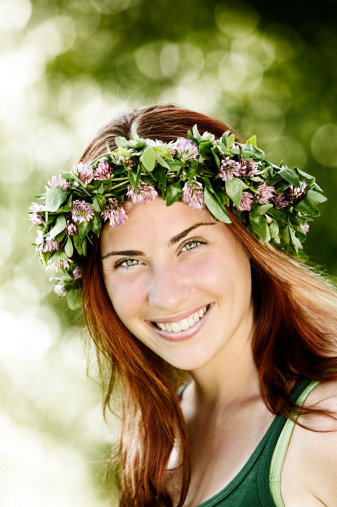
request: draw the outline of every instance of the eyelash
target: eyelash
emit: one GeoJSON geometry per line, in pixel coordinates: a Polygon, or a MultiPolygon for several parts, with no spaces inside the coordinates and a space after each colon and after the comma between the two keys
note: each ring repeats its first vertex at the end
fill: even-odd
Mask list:
{"type": "Polygon", "coordinates": [[[205,241],[200,239],[201,238],[190,238],[184,242],[181,247],[180,250],[181,252],[187,245],[196,244],[198,245],[191,247],[193,248],[186,248],[185,252],[186,251],[188,251],[193,250],[197,248],[201,245],[206,243],[205,241]]]}
{"type": "MultiPolygon", "coordinates": [[[[203,244],[207,243],[199,238],[190,238],[187,240],[181,245],[179,253],[183,251],[187,252],[193,250],[194,250],[203,244]],[[186,245],[195,245],[190,248],[186,248],[184,251],[184,248],[188,246],[186,245]]],[[[114,266],[115,269],[121,268],[125,269],[129,269],[140,264],[141,260],[140,262],[138,259],[129,258],[127,259],[122,259],[116,262],[114,266]],[[131,262],[131,264],[126,264],[124,263],[128,263],[131,262]]]]}
{"type": "Polygon", "coordinates": [[[115,269],[121,268],[125,269],[129,269],[133,267],[138,265],[140,261],[136,259],[128,258],[130,259],[122,259],[116,262],[114,266],[115,269]],[[131,261],[132,263],[131,265],[125,264],[127,265],[122,265],[125,263],[127,263],[131,261]],[[137,263],[134,264],[134,261],[135,262],[137,263]]]}

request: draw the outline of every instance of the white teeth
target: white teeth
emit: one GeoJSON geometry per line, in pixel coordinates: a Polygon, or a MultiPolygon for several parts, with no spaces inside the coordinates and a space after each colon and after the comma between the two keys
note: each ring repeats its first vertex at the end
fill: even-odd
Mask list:
{"type": "Polygon", "coordinates": [[[207,310],[206,305],[204,308],[196,312],[192,315],[187,318],[177,322],[165,323],[156,323],[159,328],[164,331],[173,332],[178,332],[183,331],[188,329],[194,325],[203,317],[207,310]]]}
{"type": "Polygon", "coordinates": [[[188,319],[183,319],[183,320],[179,322],[180,330],[186,330],[190,327],[188,319]]]}
{"type": "Polygon", "coordinates": [[[179,332],[181,329],[178,323],[175,322],[171,324],[172,328],[172,331],[175,332],[179,332]]]}

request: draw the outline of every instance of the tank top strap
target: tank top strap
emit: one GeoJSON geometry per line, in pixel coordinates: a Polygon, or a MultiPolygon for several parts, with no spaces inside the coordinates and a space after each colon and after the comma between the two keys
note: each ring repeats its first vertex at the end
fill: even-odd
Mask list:
{"type": "Polygon", "coordinates": [[[179,400],[182,400],[183,393],[187,387],[192,381],[191,379],[190,381],[189,381],[178,388],[177,393],[179,400]]]}
{"type": "MultiPolygon", "coordinates": [[[[277,507],[285,507],[282,499],[280,486],[281,472],[284,460],[295,425],[295,421],[297,420],[300,410],[299,408],[295,408],[291,413],[291,418],[294,420],[287,419],[278,440],[274,450],[271,462],[269,477],[270,492],[277,507]]],[[[302,391],[296,401],[297,407],[302,407],[307,397],[310,393],[319,383],[319,381],[310,381],[302,391]]]]}
{"type": "MultiPolygon", "coordinates": [[[[271,492],[271,488],[269,480],[271,463],[273,455],[281,434],[288,420],[285,415],[278,414],[275,418],[275,422],[277,421],[269,438],[265,447],[263,455],[261,457],[259,465],[257,488],[261,505],[268,507],[277,505],[271,492]]],[[[295,403],[311,382],[310,379],[301,378],[295,383],[288,398],[295,403]]]]}

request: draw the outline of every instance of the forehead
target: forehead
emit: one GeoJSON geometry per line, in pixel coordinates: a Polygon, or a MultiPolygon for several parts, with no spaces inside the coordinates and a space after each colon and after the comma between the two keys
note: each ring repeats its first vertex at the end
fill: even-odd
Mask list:
{"type": "Polygon", "coordinates": [[[147,240],[151,241],[155,238],[167,240],[186,229],[197,223],[214,223],[215,225],[224,226],[213,219],[207,209],[201,211],[195,210],[191,207],[179,201],[167,207],[164,200],[160,198],[156,198],[155,200],[141,204],[134,204],[130,202],[125,203],[124,207],[128,217],[127,221],[122,225],[111,227],[108,223],[104,227],[101,236],[101,245],[102,251],[107,244],[127,242],[130,240],[147,240]]]}

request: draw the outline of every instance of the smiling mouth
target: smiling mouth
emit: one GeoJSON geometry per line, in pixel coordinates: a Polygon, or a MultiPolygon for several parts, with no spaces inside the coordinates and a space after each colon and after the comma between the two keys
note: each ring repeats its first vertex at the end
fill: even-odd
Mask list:
{"type": "Polygon", "coordinates": [[[179,321],[175,322],[162,323],[160,322],[153,322],[153,325],[162,330],[173,334],[176,333],[187,330],[196,324],[206,313],[211,305],[207,305],[201,309],[196,312],[192,314],[188,317],[179,321]]]}

